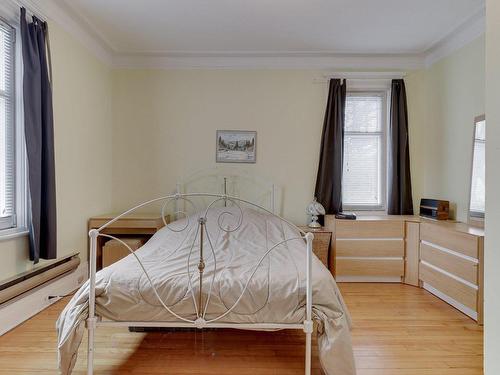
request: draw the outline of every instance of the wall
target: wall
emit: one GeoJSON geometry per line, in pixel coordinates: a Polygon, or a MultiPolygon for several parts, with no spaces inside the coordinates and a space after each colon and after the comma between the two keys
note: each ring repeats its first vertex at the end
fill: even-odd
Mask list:
{"type": "Polygon", "coordinates": [[[414,212],[418,213],[421,197],[427,197],[425,190],[425,172],[426,166],[430,163],[427,152],[423,152],[426,146],[427,120],[427,98],[425,94],[427,89],[426,70],[419,70],[410,73],[405,77],[405,81],[407,96],[408,118],[410,147],[410,162],[412,182],[412,189],[414,212]]]}
{"type": "MultiPolygon", "coordinates": [[[[254,165],[234,165],[230,167],[265,177],[284,187],[284,215],[297,223],[305,222],[304,208],[313,195],[327,86],[313,82],[323,73],[318,71],[266,70],[119,70],[114,72],[113,97],[114,130],[113,153],[113,205],[115,209],[124,209],[132,204],[173,190],[177,181],[199,170],[215,167],[215,129],[237,129],[258,130],[257,155],[258,162],[254,165]]],[[[453,201],[458,220],[467,220],[467,214],[472,148],[473,118],[484,113],[484,36],[427,69],[411,72],[406,78],[408,99],[414,203],[417,210],[421,196],[453,201]]]]}
{"type": "Polygon", "coordinates": [[[499,249],[500,237],[500,176],[498,164],[500,159],[500,46],[500,3],[496,0],[487,0],[486,62],[486,113],[487,117],[486,138],[486,200],[487,208],[485,228],[486,232],[485,243],[485,328],[485,375],[492,375],[500,374],[500,319],[500,300],[497,295],[500,288],[500,253],[499,249]]]}
{"type": "Polygon", "coordinates": [[[472,146],[474,122],[475,117],[485,113],[485,38],[481,37],[423,71],[412,72],[406,79],[408,91],[408,99],[414,196],[415,200],[422,196],[448,200],[453,204],[453,216],[460,221],[467,221],[467,216],[472,156],[472,146]]]}
{"type": "Polygon", "coordinates": [[[146,199],[171,192],[179,180],[201,170],[215,167],[215,135],[217,129],[244,129],[257,131],[257,163],[249,165],[225,165],[229,170],[238,169],[268,179],[285,188],[284,195],[284,215],[297,223],[306,222],[305,206],[312,200],[313,195],[327,87],[325,83],[313,83],[314,78],[319,78],[318,72],[309,71],[273,70],[120,70],[114,72],[113,99],[114,128],[113,151],[113,204],[116,209],[122,209],[146,199]]]}
{"type": "MultiPolygon", "coordinates": [[[[101,63],[56,24],[50,23],[50,32],[54,83],[53,94],[54,106],[58,231],[58,257],[78,250],[83,261],[87,258],[86,222],[89,216],[111,209],[111,171],[112,165],[111,136],[111,78],[110,69],[101,63]]],[[[28,245],[27,236],[15,239],[0,241],[0,253],[2,257],[0,264],[0,280],[34,267],[28,260],[28,245]]]]}

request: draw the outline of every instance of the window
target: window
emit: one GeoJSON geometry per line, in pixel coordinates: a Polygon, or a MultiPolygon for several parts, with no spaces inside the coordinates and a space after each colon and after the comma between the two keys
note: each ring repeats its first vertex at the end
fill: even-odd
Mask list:
{"type": "Polygon", "coordinates": [[[346,99],[345,116],[344,155],[342,195],[343,205],[346,209],[371,210],[381,210],[385,208],[385,183],[386,141],[385,137],[386,131],[386,92],[349,92],[346,99]]]}
{"type": "Polygon", "coordinates": [[[470,216],[477,218],[484,218],[485,208],[485,121],[484,116],[477,119],[475,125],[473,150],[472,173],[471,180],[470,203],[470,216]]]}
{"type": "Polygon", "coordinates": [[[26,163],[25,141],[23,128],[22,81],[20,72],[22,68],[21,57],[21,46],[16,42],[19,31],[17,20],[17,12],[7,17],[8,21],[0,16],[0,233],[1,237],[26,233],[27,206],[26,163]]]}
{"type": "Polygon", "coordinates": [[[15,29],[5,22],[0,19],[0,230],[16,227],[16,176],[15,113],[15,29]]]}

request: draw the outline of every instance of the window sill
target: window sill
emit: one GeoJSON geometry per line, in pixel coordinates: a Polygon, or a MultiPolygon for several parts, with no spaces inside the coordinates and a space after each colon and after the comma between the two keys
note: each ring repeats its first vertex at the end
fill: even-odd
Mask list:
{"type": "Polygon", "coordinates": [[[372,208],[354,207],[350,206],[352,207],[343,207],[343,212],[353,212],[360,215],[376,215],[387,214],[387,210],[384,208],[372,208]]]}
{"type": "Polygon", "coordinates": [[[25,228],[12,228],[10,229],[0,230],[0,242],[13,239],[20,237],[28,236],[29,235],[29,231],[25,228]]]}

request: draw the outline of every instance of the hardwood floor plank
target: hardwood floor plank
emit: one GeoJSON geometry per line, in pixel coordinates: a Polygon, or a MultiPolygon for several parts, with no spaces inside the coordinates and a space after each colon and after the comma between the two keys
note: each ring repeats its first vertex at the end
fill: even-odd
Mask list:
{"type": "MultiPolygon", "coordinates": [[[[354,351],[359,375],[483,375],[483,329],[472,320],[424,290],[410,286],[395,284],[345,284],[339,285],[352,315],[354,326],[352,333],[354,351]]],[[[96,375],[181,374],[207,375],[214,374],[268,375],[303,374],[304,358],[304,334],[298,331],[262,332],[228,330],[134,333],[122,328],[98,328],[96,336],[96,375]]],[[[41,375],[56,374],[56,336],[54,324],[66,301],[62,301],[47,309],[0,338],[0,375],[41,375]]],[[[74,375],[86,375],[86,338],[83,339],[74,375]]],[[[315,339],[313,345],[313,374],[321,375],[315,339]]]]}

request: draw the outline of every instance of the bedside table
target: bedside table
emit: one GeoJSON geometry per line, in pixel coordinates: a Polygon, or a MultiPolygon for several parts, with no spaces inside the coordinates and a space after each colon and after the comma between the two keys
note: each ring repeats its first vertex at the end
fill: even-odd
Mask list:
{"type": "Polygon", "coordinates": [[[311,228],[307,226],[299,226],[299,228],[306,232],[310,232],[314,234],[313,245],[313,250],[314,254],[318,257],[333,274],[335,269],[334,265],[334,261],[335,257],[331,255],[332,233],[332,229],[325,227],[315,228],[311,228]]]}
{"type": "MultiPolygon", "coordinates": [[[[102,233],[111,235],[120,238],[135,238],[141,239],[145,242],[160,229],[165,225],[160,214],[131,214],[118,220],[102,231],[102,233]]],[[[117,216],[119,214],[106,214],[103,215],[92,217],[88,220],[88,230],[97,229],[117,216]]],[[[99,236],[97,239],[97,259],[96,266],[97,270],[102,269],[103,252],[103,246],[111,239],[99,236]]],[[[168,214],[165,219],[168,224],[171,220],[168,214]]],[[[90,257],[90,250],[88,250],[89,254],[90,257]]]]}

